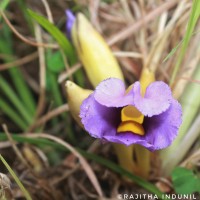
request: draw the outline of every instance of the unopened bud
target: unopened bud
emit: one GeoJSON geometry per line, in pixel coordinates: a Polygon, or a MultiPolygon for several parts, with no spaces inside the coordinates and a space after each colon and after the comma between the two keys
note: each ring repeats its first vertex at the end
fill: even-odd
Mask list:
{"type": "Polygon", "coordinates": [[[149,84],[155,81],[155,76],[154,72],[149,70],[148,68],[144,68],[142,71],[140,78],[141,90],[141,91],[144,96],[147,87],[148,87],[149,84]]]}
{"type": "Polygon", "coordinates": [[[89,79],[95,88],[102,80],[112,77],[118,78],[122,80],[124,79],[123,76],[122,72],[115,57],[113,55],[110,49],[105,41],[101,35],[96,31],[85,17],[83,14],[79,13],[77,16],[75,21],[72,27],[72,35],[71,33],[72,40],[78,53],[80,59],[83,64],[85,70],[89,79]]]}
{"type": "Polygon", "coordinates": [[[77,122],[80,126],[83,126],[79,117],[80,110],[80,106],[81,106],[83,100],[87,98],[92,92],[92,90],[90,90],[84,89],[80,87],[71,81],[67,81],[65,87],[66,85],[66,89],[67,95],[69,108],[71,113],[73,117],[77,122]]]}

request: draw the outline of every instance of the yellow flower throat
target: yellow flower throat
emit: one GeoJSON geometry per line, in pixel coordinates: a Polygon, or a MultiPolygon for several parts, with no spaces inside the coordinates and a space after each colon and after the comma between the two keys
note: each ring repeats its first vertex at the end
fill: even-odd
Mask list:
{"type": "Polygon", "coordinates": [[[144,129],[142,125],[142,124],[144,120],[144,115],[133,106],[130,105],[125,107],[121,110],[121,122],[117,129],[117,132],[131,132],[140,135],[144,135],[144,129]]]}

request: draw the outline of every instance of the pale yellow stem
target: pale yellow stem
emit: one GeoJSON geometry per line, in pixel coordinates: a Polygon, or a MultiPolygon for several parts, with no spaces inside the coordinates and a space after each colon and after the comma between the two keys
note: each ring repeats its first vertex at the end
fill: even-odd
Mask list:
{"type": "Polygon", "coordinates": [[[127,147],[127,146],[120,144],[115,144],[114,142],[113,146],[115,150],[115,152],[117,156],[119,165],[123,168],[130,172],[147,179],[149,175],[150,169],[150,152],[146,149],[143,147],[139,145],[131,145],[127,147]],[[134,160],[134,159],[134,154],[135,152],[136,160],[134,160]]]}
{"type": "Polygon", "coordinates": [[[117,144],[113,143],[113,146],[115,150],[116,156],[117,154],[118,161],[121,167],[122,167],[128,171],[132,173],[135,172],[136,168],[133,158],[133,145],[128,146],[128,147],[122,144],[117,144]]]}
{"type": "Polygon", "coordinates": [[[136,158],[136,162],[138,170],[138,175],[140,175],[142,177],[147,179],[149,177],[150,167],[150,154],[149,150],[148,150],[142,146],[138,145],[134,145],[134,150],[136,158]]]}

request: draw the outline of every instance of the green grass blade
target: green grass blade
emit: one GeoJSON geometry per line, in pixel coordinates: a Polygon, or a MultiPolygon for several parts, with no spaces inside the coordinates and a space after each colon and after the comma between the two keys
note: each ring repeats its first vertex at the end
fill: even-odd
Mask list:
{"type": "Polygon", "coordinates": [[[84,88],[85,86],[85,77],[82,69],[78,69],[80,70],[77,70],[74,74],[75,81],[79,86],[84,88]]]}
{"type": "Polygon", "coordinates": [[[33,25],[30,15],[28,13],[27,9],[26,0],[18,0],[17,2],[21,11],[22,12],[24,17],[31,32],[34,33],[33,25]]]}
{"type": "Polygon", "coordinates": [[[43,28],[51,34],[58,43],[61,48],[63,49],[67,56],[70,63],[70,64],[74,64],[76,61],[76,55],[74,49],[64,34],[55,26],[51,23],[44,17],[36,13],[29,9],[28,8],[28,12],[32,18],[38,22],[43,28]]]}
{"type": "Polygon", "coordinates": [[[23,77],[21,72],[16,67],[9,70],[12,80],[15,86],[15,88],[20,97],[21,101],[24,103],[25,109],[29,112],[31,116],[34,116],[36,109],[36,103],[32,94],[30,90],[30,89],[27,84],[24,80],[24,77],[23,77]]]}
{"type": "Polygon", "coordinates": [[[2,92],[4,92],[4,93],[16,108],[18,111],[23,117],[25,121],[29,124],[31,124],[33,119],[32,118],[32,117],[19,99],[15,93],[11,88],[5,79],[1,76],[0,77],[0,84],[2,92]]]}
{"type": "MultiPolygon", "coordinates": [[[[0,3],[0,10],[5,10],[8,5],[10,1],[11,0],[2,0],[0,3]]],[[[0,19],[1,21],[1,17],[0,15],[0,19]]]]}
{"type": "Polygon", "coordinates": [[[170,57],[172,57],[177,50],[179,48],[183,41],[182,41],[178,43],[170,52],[164,59],[162,62],[163,63],[167,61],[170,57]]]}
{"type": "MultiPolygon", "coordinates": [[[[22,74],[18,68],[20,66],[14,66],[8,70],[9,73],[11,77],[11,79],[16,89],[16,90],[20,97],[22,102],[24,102],[25,105],[27,110],[33,115],[34,115],[36,108],[36,104],[30,89],[25,81],[23,76],[22,75],[22,74]]],[[[13,39],[9,28],[5,25],[3,25],[3,30],[0,35],[1,40],[0,41],[0,52],[4,54],[11,55],[10,58],[8,57],[4,59],[4,62],[12,62],[15,60],[12,58],[13,52],[12,45],[12,41],[13,39]]]]}
{"type": "MultiPolygon", "coordinates": [[[[48,146],[61,150],[67,150],[64,147],[59,144],[56,143],[48,140],[47,139],[37,138],[32,138],[16,134],[12,134],[12,139],[17,142],[22,143],[26,143],[33,144],[37,146],[48,146]]],[[[1,133],[0,134],[0,141],[7,141],[8,139],[6,135],[7,134],[1,133]]]]}
{"type": "MultiPolygon", "coordinates": [[[[56,74],[55,74],[50,71],[48,74],[48,78],[51,83],[50,82],[51,86],[51,91],[53,95],[53,97],[55,101],[56,106],[61,106],[63,104],[63,100],[59,91],[60,91],[60,90],[57,80],[56,74]]],[[[70,142],[75,143],[76,141],[74,134],[70,125],[68,125],[67,127],[66,125],[67,133],[69,134],[67,134],[70,141],[70,142]]],[[[62,115],[61,116],[63,120],[67,122],[68,120],[69,122],[68,117],[70,116],[66,114],[68,113],[62,113],[62,115]]]]}
{"type": "Polygon", "coordinates": [[[174,68],[170,82],[170,86],[171,85],[173,84],[179,69],[181,64],[183,60],[183,58],[185,54],[190,40],[196,24],[198,19],[200,15],[200,1],[198,0],[194,0],[193,3],[191,12],[187,28],[183,42],[183,44],[175,66],[174,68]]]}
{"type": "Polygon", "coordinates": [[[48,78],[47,76],[47,80],[50,82],[48,83],[50,87],[49,88],[50,92],[51,92],[55,102],[56,107],[57,106],[59,106],[63,104],[63,100],[61,95],[59,86],[57,80],[57,75],[50,71],[48,71],[47,74],[48,78]]]}
{"type": "Polygon", "coordinates": [[[27,130],[26,129],[28,126],[19,116],[3,99],[0,99],[0,107],[3,112],[19,127],[23,130],[27,130]]]}
{"type": "MultiPolygon", "coordinates": [[[[54,74],[52,70],[48,70],[50,71],[47,71],[47,75],[46,79],[48,83],[46,84],[49,86],[48,88],[52,95],[53,99],[54,100],[55,100],[56,107],[57,106],[59,106],[63,104],[63,100],[60,92],[60,88],[57,80],[57,75],[55,72],[54,74]]],[[[74,136],[74,134],[71,129],[71,126],[68,126],[66,127],[69,139],[73,144],[74,142],[75,144],[76,140],[74,136]]],[[[66,113],[62,113],[62,115],[61,115],[64,121],[65,120],[67,123],[68,119],[68,115],[66,113]]],[[[49,51],[47,55],[47,57],[51,55],[49,51]]]]}
{"type": "Polygon", "coordinates": [[[12,176],[15,181],[21,190],[27,200],[32,200],[32,199],[29,193],[25,188],[15,173],[11,168],[6,161],[1,155],[0,153],[0,159],[3,163],[9,172],[12,176]]]}
{"type": "MultiPolygon", "coordinates": [[[[171,58],[182,44],[184,40],[184,39],[176,45],[169,53],[163,60],[162,63],[166,62],[169,58],[171,58]]],[[[194,32],[193,31],[192,36],[193,36],[200,33],[200,31],[198,30],[194,32]]]]}

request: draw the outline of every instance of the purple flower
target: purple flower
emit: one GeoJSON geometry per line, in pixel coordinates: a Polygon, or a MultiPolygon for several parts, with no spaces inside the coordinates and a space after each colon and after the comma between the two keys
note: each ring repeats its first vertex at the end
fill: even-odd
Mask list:
{"type": "Polygon", "coordinates": [[[66,26],[67,36],[71,41],[71,30],[76,18],[75,17],[73,13],[69,10],[69,9],[65,11],[67,19],[66,26]]]}
{"type": "Polygon", "coordinates": [[[171,90],[168,85],[161,81],[157,81],[150,84],[146,89],[144,96],[141,95],[141,87],[139,82],[135,82],[131,90],[127,92],[123,81],[115,78],[110,78],[101,82],[90,96],[84,100],[81,106],[80,115],[82,123],[86,131],[88,131],[91,136],[106,141],[128,145],[135,144],[139,144],[152,151],[165,148],[170,145],[177,135],[178,134],[178,130],[182,122],[181,118],[182,114],[182,109],[180,104],[172,96],[171,90]]]}

